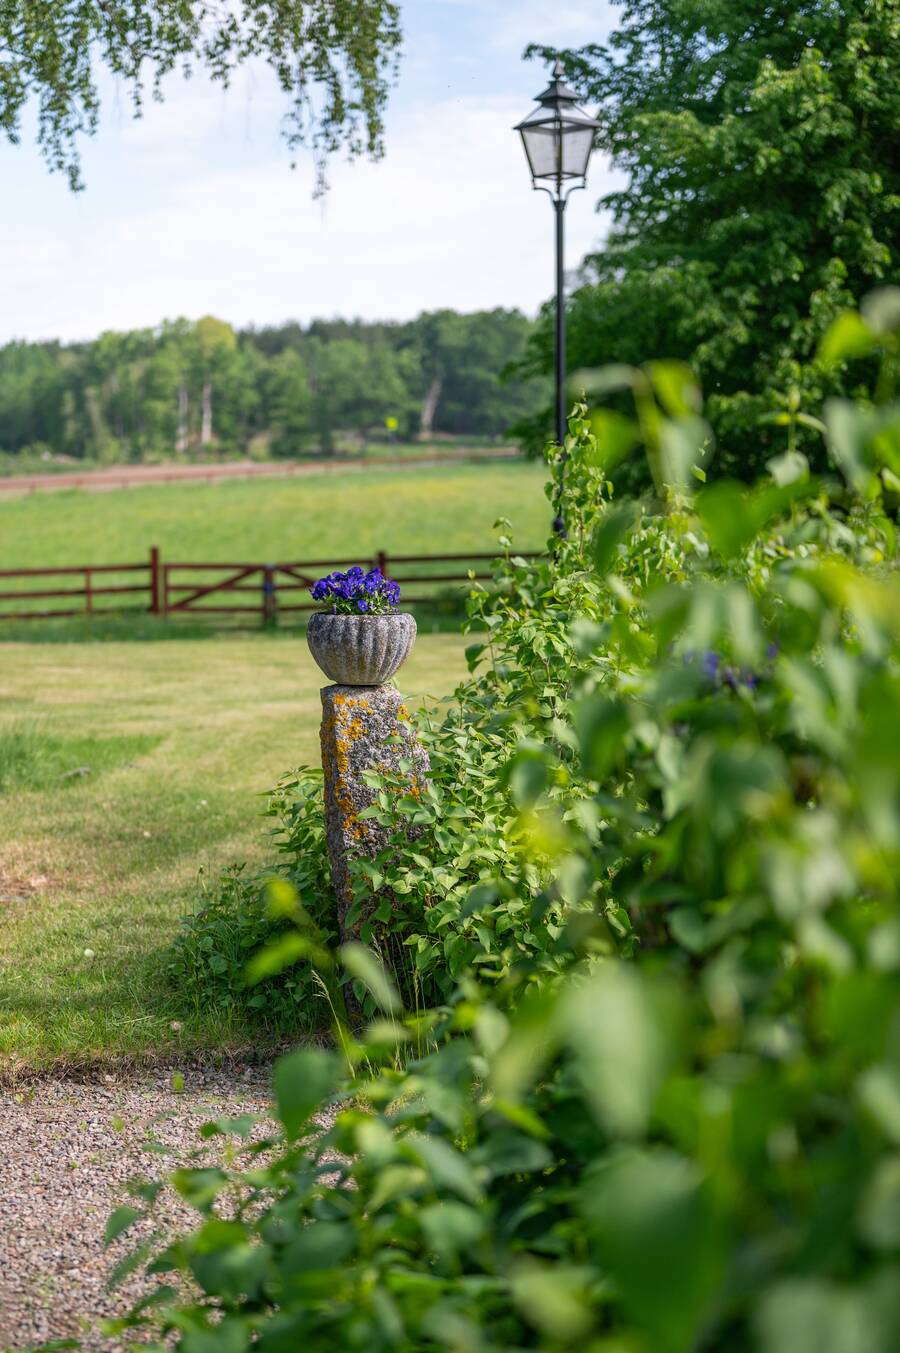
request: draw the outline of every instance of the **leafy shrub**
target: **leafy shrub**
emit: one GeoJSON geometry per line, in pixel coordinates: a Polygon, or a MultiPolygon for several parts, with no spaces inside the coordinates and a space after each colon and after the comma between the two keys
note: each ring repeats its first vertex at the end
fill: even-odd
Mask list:
{"type": "MultiPolygon", "coordinates": [[[[853,492],[813,482],[795,459],[754,489],[720,484],[690,496],[685,479],[660,503],[608,505],[592,478],[609,450],[582,410],[570,421],[568,493],[581,501],[557,555],[534,569],[507,559],[518,598],[475,604],[491,638],[489,671],[469,686],[434,736],[471,753],[454,798],[443,783],[425,809],[396,803],[398,825],[426,814],[393,887],[413,870],[405,947],[474,945],[455,983],[425,963],[443,999],[408,1016],[389,973],[360,945],[340,951],[347,973],[367,985],[377,1017],[356,1038],[340,1027],[340,1051],[298,1050],[278,1063],[273,1081],[282,1135],[247,1148],[244,1165],[180,1170],[171,1181],[200,1214],[197,1227],[154,1256],[152,1272],[190,1275],[195,1297],[166,1286],[116,1329],[150,1326],[187,1353],[208,1349],[561,1350],[589,1348],[597,1353],[857,1353],[888,1353],[900,1344],[900,764],[900,616],[894,528],[882,501],[900,467],[900,408],[825,410],[829,439],[853,492]],[[505,805],[476,824],[477,803],[505,805]],[[439,834],[458,821],[461,839],[439,834]]],[[[685,445],[656,371],[656,450],[685,445]]],[[[246,1135],[247,1123],[221,1123],[208,1131],[246,1135]]]]}

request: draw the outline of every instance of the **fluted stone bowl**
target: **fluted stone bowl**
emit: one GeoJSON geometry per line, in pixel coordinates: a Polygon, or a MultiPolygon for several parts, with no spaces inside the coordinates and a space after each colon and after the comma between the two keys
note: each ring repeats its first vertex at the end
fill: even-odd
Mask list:
{"type": "Polygon", "coordinates": [[[392,613],[375,616],[316,613],[311,617],[307,630],[307,640],[311,653],[319,667],[333,682],[343,685],[375,686],[385,683],[396,673],[411,651],[416,638],[416,621],[409,613],[392,613]]]}

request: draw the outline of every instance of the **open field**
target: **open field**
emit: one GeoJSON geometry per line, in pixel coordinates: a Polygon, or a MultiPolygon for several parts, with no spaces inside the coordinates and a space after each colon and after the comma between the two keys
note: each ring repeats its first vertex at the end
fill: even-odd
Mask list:
{"type": "Polygon", "coordinates": [[[381,547],[394,555],[492,550],[497,538],[491,526],[499,515],[512,519],[517,548],[539,548],[546,542],[550,514],[543,494],[544,466],[516,461],[393,470],[363,469],[293,479],[156,486],[105,494],[68,490],[0,501],[0,568],[136,562],[146,558],[150,546],[158,545],[166,558],[190,561],[279,560],[368,556],[381,547]]]}
{"type": "MultiPolygon", "coordinates": [[[[0,1075],[52,1065],[73,1066],[108,1057],[174,1057],[180,1053],[247,1043],[249,1030],[209,1021],[202,1010],[184,1010],[161,976],[161,955],[198,891],[198,870],[213,875],[230,861],[265,859],[267,820],[260,818],[260,795],[294,764],[318,761],[319,674],[300,638],[259,635],[166,643],[0,645],[0,1075]]],[[[448,694],[465,670],[461,635],[431,635],[422,637],[403,674],[403,687],[413,700],[448,694]]]]}

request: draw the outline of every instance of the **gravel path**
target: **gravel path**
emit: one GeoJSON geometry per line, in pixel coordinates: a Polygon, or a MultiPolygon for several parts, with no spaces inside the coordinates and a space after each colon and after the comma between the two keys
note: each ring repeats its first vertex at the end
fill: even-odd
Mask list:
{"type": "MultiPolygon", "coordinates": [[[[201,1144],[197,1129],[210,1118],[241,1113],[265,1114],[269,1103],[270,1071],[255,1066],[246,1070],[185,1070],[183,1091],[175,1092],[170,1071],[118,1083],[85,1084],[70,1080],[46,1080],[14,1089],[0,1089],[0,1350],[21,1350],[50,1339],[80,1336],[86,1349],[111,1351],[119,1346],[95,1332],[97,1319],[125,1311],[142,1285],[137,1276],[112,1295],[104,1287],[111,1265],[134,1244],[137,1228],[105,1251],[102,1240],[108,1213],[123,1200],[125,1183],[134,1176],[157,1177],[201,1144]],[[172,1149],[165,1156],[147,1146],[152,1139],[172,1149]]],[[[196,1215],[175,1200],[165,1210],[166,1221],[176,1226],[196,1215]]],[[[212,1138],[205,1151],[213,1159],[224,1138],[212,1138]]]]}

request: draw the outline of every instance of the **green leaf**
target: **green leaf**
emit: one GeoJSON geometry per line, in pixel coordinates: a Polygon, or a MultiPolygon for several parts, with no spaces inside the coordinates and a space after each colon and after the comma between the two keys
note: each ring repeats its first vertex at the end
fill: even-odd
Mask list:
{"type": "Polygon", "coordinates": [[[584,1190],[584,1216],[600,1260],[614,1280],[630,1320],[649,1334],[654,1353],[681,1353],[693,1347],[723,1273],[728,1253],[712,1192],[695,1164],[671,1152],[660,1150],[622,1150],[594,1171],[584,1190]]]}
{"type": "Polygon", "coordinates": [[[414,1160],[427,1170],[436,1187],[449,1189],[469,1203],[476,1204],[482,1200],[482,1192],[472,1168],[464,1155],[453,1147],[445,1138],[415,1132],[404,1139],[404,1147],[414,1160]]]}
{"type": "Polygon", "coordinates": [[[188,1202],[200,1211],[208,1212],[218,1195],[227,1184],[227,1176],[220,1168],[180,1168],[172,1172],[170,1179],[177,1192],[188,1202]]]}
{"type": "Polygon", "coordinates": [[[133,1223],[144,1215],[142,1211],[129,1205],[122,1205],[114,1210],[108,1219],[104,1233],[104,1245],[108,1246],[129,1228],[133,1223]]]}
{"type": "Polygon", "coordinates": [[[756,1349],[761,1353],[894,1353],[900,1333],[897,1294],[897,1273],[887,1269],[878,1273],[864,1286],[852,1287],[839,1286],[819,1277],[790,1278],[777,1283],[763,1294],[756,1315],[756,1349]]]}
{"type": "Polygon", "coordinates": [[[819,361],[826,365],[837,365],[866,355],[873,351],[877,343],[877,337],[863,318],[855,311],[847,310],[838,315],[832,323],[819,344],[817,356],[819,361]]]}
{"type": "Polygon", "coordinates": [[[758,529],[758,520],[751,507],[749,494],[745,488],[733,481],[721,480],[698,493],[696,503],[697,511],[711,545],[721,556],[731,559],[741,553],[755,536],[758,529]]]}
{"type": "MultiPolygon", "coordinates": [[[[771,459],[767,463],[767,467],[773,479],[777,485],[782,486],[799,481],[806,481],[809,477],[809,463],[805,455],[798,451],[787,451],[782,454],[771,459]]],[[[822,431],[826,430],[822,424],[822,431]]]]}
{"type": "Polygon", "coordinates": [[[878,1250],[895,1250],[900,1248],[900,1156],[892,1155],[879,1161],[861,1199],[858,1220],[858,1230],[863,1239],[872,1247],[878,1250]]]}
{"type": "Polygon", "coordinates": [[[438,1254],[454,1256],[478,1243],[486,1231],[488,1219],[479,1209],[454,1201],[444,1201],[424,1207],[419,1213],[419,1220],[430,1248],[438,1254]]]}
{"type": "Polygon", "coordinates": [[[599,408],[591,411],[590,420],[595,443],[585,454],[586,463],[610,473],[640,441],[640,434],[637,423],[614,410],[599,408]]]}
{"type": "Polygon", "coordinates": [[[691,418],[702,409],[702,398],[699,385],[693,372],[687,364],[676,360],[660,360],[647,363],[645,368],[649,375],[656,397],[670,418],[691,418]]]}
{"type": "Polygon", "coordinates": [[[370,950],[358,943],[354,942],[341,947],[339,954],[348,972],[363,983],[381,1009],[390,1014],[402,1013],[402,1002],[380,959],[370,950]]]}
{"type": "Polygon", "coordinates": [[[683,1003],[676,990],[640,973],[623,963],[607,962],[588,980],[571,985],[560,1005],[558,1015],[564,1035],[570,1045],[586,1099],[599,1122],[614,1136],[635,1136],[644,1133],[663,1080],[679,1058],[685,1022],[683,1003]]]}
{"type": "Polygon", "coordinates": [[[353,1227],[349,1222],[332,1220],[314,1220],[300,1227],[296,1236],[285,1249],[279,1261],[279,1267],[287,1276],[292,1277],[310,1272],[337,1268],[352,1255],[356,1247],[356,1238],[353,1227]]]}
{"type": "Polygon", "coordinates": [[[311,1114],[330,1099],[338,1083],[339,1069],[334,1055],[317,1048],[300,1049],[279,1059],[275,1065],[273,1084],[278,1115],[290,1141],[299,1136],[306,1125],[311,1114]]]}
{"type": "Polygon", "coordinates": [[[291,931],[256,953],[248,962],[244,971],[244,981],[247,986],[251,987],[278,974],[302,959],[309,959],[319,966],[328,956],[322,948],[308,937],[297,932],[291,931]]]}
{"type": "Polygon", "coordinates": [[[644,384],[643,376],[639,369],[623,364],[608,364],[600,368],[578,370],[569,377],[570,387],[590,395],[604,395],[631,388],[636,384],[644,384]]]}
{"type": "Polygon", "coordinates": [[[543,792],[548,782],[548,769],[545,758],[539,750],[531,748],[520,748],[514,755],[507,768],[506,774],[513,799],[518,807],[531,807],[543,792]]]}
{"type": "Polygon", "coordinates": [[[593,1317],[590,1287],[592,1275],[590,1270],[571,1267],[562,1263],[544,1264],[529,1261],[517,1264],[512,1276],[511,1288],[513,1300],[530,1324],[552,1340],[567,1344],[587,1335],[593,1324],[593,1317]]]}
{"type": "Polygon", "coordinates": [[[600,574],[605,574],[609,569],[615,556],[618,545],[628,536],[634,525],[638,514],[637,506],[631,501],[610,508],[595,529],[592,544],[592,554],[595,567],[600,574]]]}
{"type": "Polygon", "coordinates": [[[886,286],[877,289],[867,295],[863,300],[860,307],[862,318],[869,328],[879,335],[900,332],[900,286],[886,286]]]}
{"type": "Polygon", "coordinates": [[[858,1090],[862,1102],[875,1119],[886,1136],[894,1143],[900,1145],[900,1067],[890,1063],[882,1063],[869,1067],[859,1079],[858,1090]]]}
{"type": "Polygon", "coordinates": [[[624,751],[624,741],[629,725],[626,709],[623,703],[619,700],[600,695],[594,695],[580,702],[575,708],[574,721],[586,773],[596,780],[603,780],[618,762],[624,751]]]}

